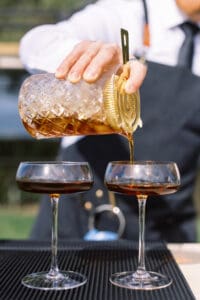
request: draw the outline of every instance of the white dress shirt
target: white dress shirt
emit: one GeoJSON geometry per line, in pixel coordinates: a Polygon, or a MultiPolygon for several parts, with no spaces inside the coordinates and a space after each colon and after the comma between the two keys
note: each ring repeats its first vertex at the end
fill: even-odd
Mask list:
{"type": "MultiPolygon", "coordinates": [[[[89,5],[81,11],[73,15],[69,20],[60,22],[54,25],[41,25],[31,30],[22,38],[20,46],[20,54],[21,60],[24,65],[31,73],[47,71],[53,73],[65,57],[78,41],[87,39],[92,40],[100,40],[106,42],[114,42],[120,44],[120,28],[124,28],[129,31],[130,45],[130,54],[140,53],[143,47],[142,40],[144,14],[142,0],[100,0],[93,4],[89,5]]],[[[175,0],[167,0],[163,1],[157,0],[147,0],[150,30],[151,44],[146,55],[148,60],[169,65],[176,65],[178,53],[178,51],[184,39],[184,34],[178,26],[188,18],[180,11],[176,5],[175,0]]],[[[200,76],[200,35],[198,34],[195,39],[195,51],[192,70],[195,74],[200,76]]],[[[67,146],[76,141],[77,137],[68,137],[63,140],[63,146],[67,146]]]]}

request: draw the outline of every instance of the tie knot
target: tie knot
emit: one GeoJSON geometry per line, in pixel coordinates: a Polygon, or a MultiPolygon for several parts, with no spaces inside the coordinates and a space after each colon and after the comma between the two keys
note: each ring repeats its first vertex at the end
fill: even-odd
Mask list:
{"type": "Polygon", "coordinates": [[[183,31],[187,37],[187,35],[195,36],[200,30],[200,29],[195,23],[188,21],[185,22],[180,25],[180,26],[183,31]]]}

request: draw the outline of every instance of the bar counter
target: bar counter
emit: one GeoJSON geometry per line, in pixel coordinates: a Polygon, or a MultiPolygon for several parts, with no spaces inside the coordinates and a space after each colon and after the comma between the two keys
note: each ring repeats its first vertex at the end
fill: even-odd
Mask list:
{"type": "Polygon", "coordinates": [[[200,274],[200,243],[187,243],[183,244],[168,244],[168,247],[173,255],[174,258],[185,277],[193,292],[195,296],[195,299],[200,300],[200,280],[199,282],[200,274]]]}
{"type": "Polygon", "coordinates": [[[78,288],[62,291],[43,291],[24,287],[21,283],[21,279],[26,275],[35,272],[49,270],[51,258],[50,243],[46,242],[18,240],[0,240],[0,300],[64,300],[139,300],[191,300],[200,299],[200,286],[199,282],[200,268],[200,244],[172,244],[156,243],[146,242],[146,269],[162,273],[172,278],[173,281],[171,285],[163,289],[150,291],[133,290],[116,287],[109,282],[109,278],[112,273],[135,270],[137,266],[137,262],[138,246],[137,242],[127,241],[124,240],[109,242],[59,241],[58,263],[61,270],[67,270],[76,271],[85,274],[88,280],[86,284],[78,288]]]}

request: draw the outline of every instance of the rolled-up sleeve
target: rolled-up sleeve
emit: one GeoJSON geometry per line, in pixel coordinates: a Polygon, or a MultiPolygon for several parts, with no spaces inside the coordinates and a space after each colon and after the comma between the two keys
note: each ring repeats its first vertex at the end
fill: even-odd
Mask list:
{"type": "Polygon", "coordinates": [[[113,36],[113,26],[109,30],[105,30],[106,22],[110,14],[107,8],[99,1],[100,5],[89,5],[81,11],[76,13],[72,17],[65,21],[60,22],[56,24],[43,25],[35,27],[26,33],[20,42],[20,58],[22,63],[27,70],[32,73],[41,72],[55,72],[56,69],[62,61],[78,42],[84,39],[96,40],[98,39],[104,40],[108,35],[110,30],[113,36]],[[105,24],[103,27],[102,24],[105,24]]]}
{"type": "Polygon", "coordinates": [[[41,25],[31,30],[21,39],[20,46],[20,57],[21,61],[24,66],[30,73],[43,72],[54,72],[65,56],[71,51],[75,44],[80,40],[72,38],[67,38],[65,32],[61,30],[55,25],[41,25]]]}
{"type": "MultiPolygon", "coordinates": [[[[27,70],[32,73],[41,72],[55,72],[58,66],[78,42],[82,40],[100,40],[104,42],[120,43],[120,27],[122,26],[131,32],[131,45],[136,42],[132,35],[132,29],[136,34],[138,30],[134,25],[132,13],[134,7],[132,1],[116,0],[99,0],[94,4],[88,5],[82,10],[76,13],[69,19],[56,24],[42,25],[34,28],[25,34],[20,43],[20,56],[22,63],[27,70]]],[[[140,1],[137,0],[135,4],[140,1]]]]}

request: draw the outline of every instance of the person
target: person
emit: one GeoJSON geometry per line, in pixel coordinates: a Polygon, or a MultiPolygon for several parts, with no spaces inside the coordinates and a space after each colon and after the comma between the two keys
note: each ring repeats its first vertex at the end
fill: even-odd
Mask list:
{"type": "MultiPolygon", "coordinates": [[[[94,83],[104,72],[110,66],[121,63],[120,36],[120,27],[129,30],[130,42],[130,55],[134,57],[145,55],[148,62],[148,71],[146,76],[146,67],[137,60],[131,62],[130,76],[125,87],[127,93],[132,93],[140,87],[141,99],[141,115],[143,122],[143,127],[134,133],[135,146],[134,151],[134,160],[158,160],[175,161],[178,165],[181,175],[181,188],[177,193],[165,196],[149,197],[147,204],[146,237],[151,240],[164,240],[170,242],[191,242],[196,241],[195,209],[192,196],[198,168],[198,162],[200,150],[200,104],[199,100],[200,88],[200,36],[198,32],[200,21],[200,1],[188,0],[168,0],[164,1],[154,0],[100,0],[93,4],[89,5],[81,11],[75,14],[69,19],[53,25],[42,25],[31,30],[21,39],[20,53],[23,64],[31,73],[38,72],[55,72],[55,76],[60,79],[66,78],[75,83],[82,79],[94,83]],[[190,66],[185,66],[186,60],[180,52],[186,38],[186,34],[181,25],[191,21],[196,29],[193,40],[190,36],[190,44],[193,51],[192,62],[190,53],[190,66]]],[[[94,186],[88,193],[67,197],[60,200],[59,231],[60,238],[84,238],[88,230],[88,218],[90,213],[87,208],[97,207],[110,201],[109,194],[103,182],[104,174],[108,161],[129,159],[129,151],[127,141],[122,137],[114,134],[106,136],[65,137],[62,141],[58,159],[69,160],[86,160],[91,164],[94,175],[94,186]]],[[[121,237],[128,239],[138,239],[138,212],[137,201],[129,197],[116,194],[115,198],[116,204],[124,214],[126,222],[126,227],[121,237]]],[[[50,237],[50,206],[47,200],[43,199],[38,216],[30,238],[43,239],[50,237]]],[[[116,230],[116,224],[112,215],[108,215],[98,219],[99,227],[103,230],[116,230]]]]}

